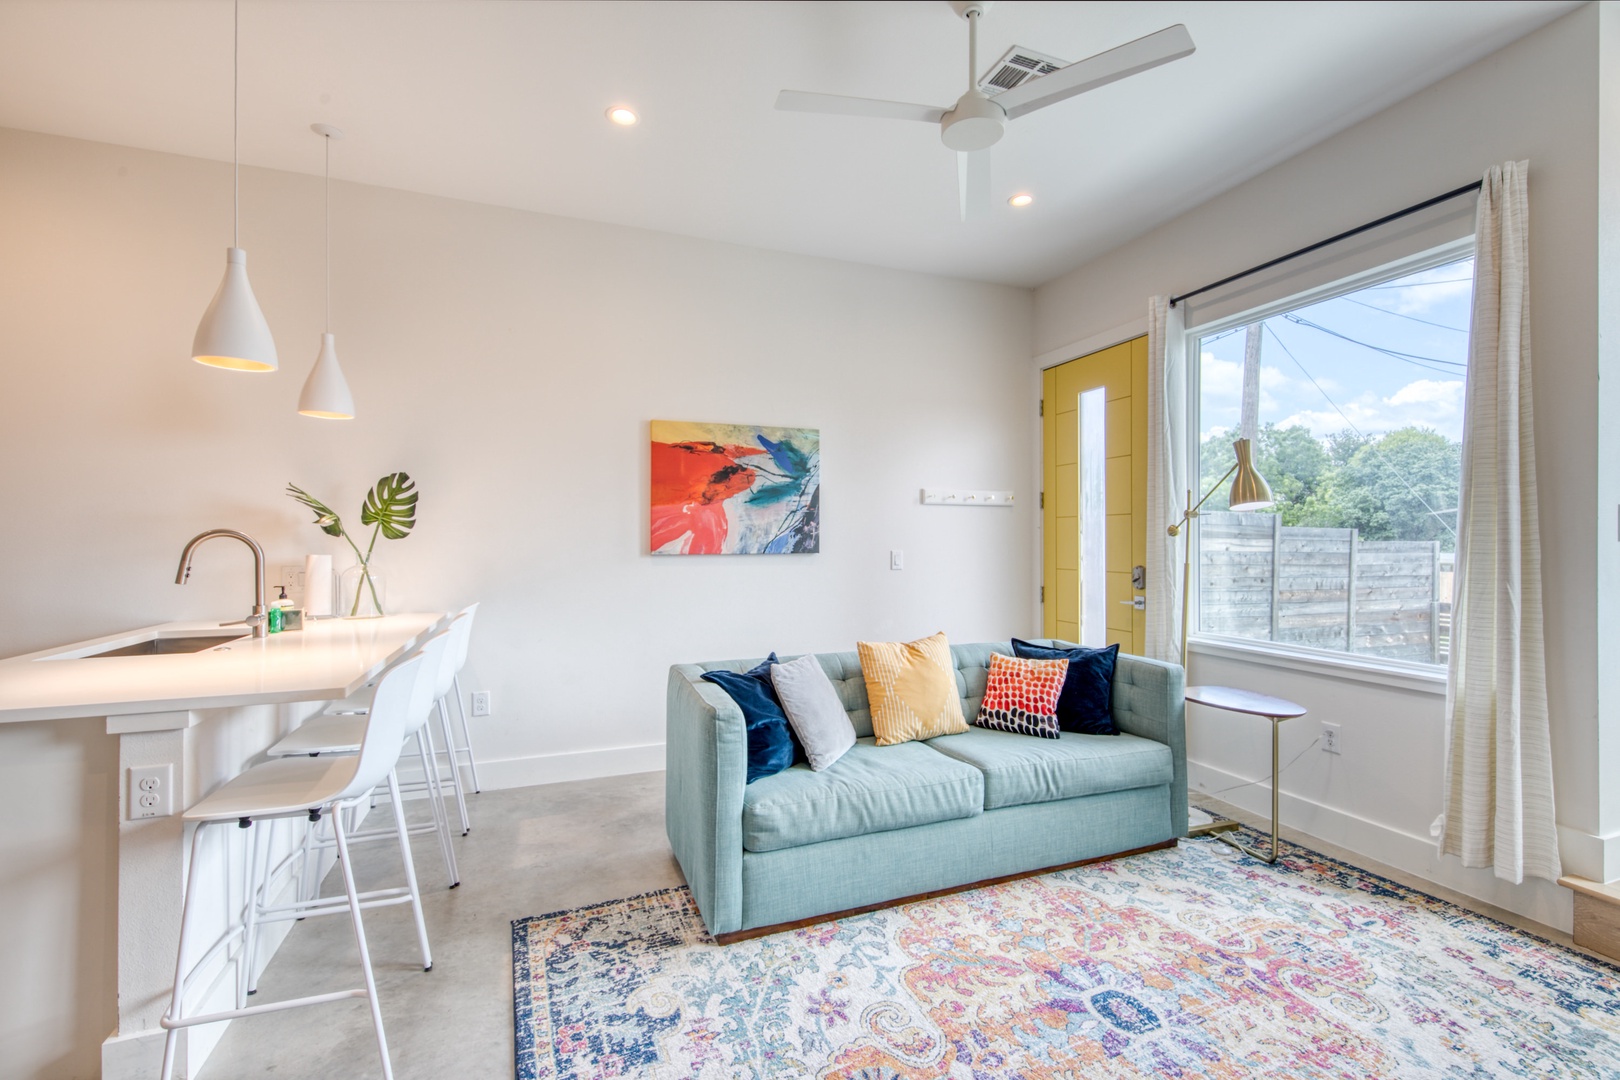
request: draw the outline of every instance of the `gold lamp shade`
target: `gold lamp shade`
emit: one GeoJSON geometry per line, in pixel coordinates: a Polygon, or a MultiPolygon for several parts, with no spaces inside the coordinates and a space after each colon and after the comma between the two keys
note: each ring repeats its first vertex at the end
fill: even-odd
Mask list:
{"type": "Polygon", "coordinates": [[[1252,462],[1251,441],[1246,438],[1239,438],[1233,445],[1236,456],[1236,470],[1229,494],[1229,509],[1234,512],[1244,512],[1264,509],[1274,505],[1273,495],[1266,480],[1256,470],[1252,462]]]}

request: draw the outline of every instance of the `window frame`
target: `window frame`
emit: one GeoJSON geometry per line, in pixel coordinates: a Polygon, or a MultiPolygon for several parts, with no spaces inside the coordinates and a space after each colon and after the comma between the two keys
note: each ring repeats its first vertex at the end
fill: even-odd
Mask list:
{"type": "MultiPolygon", "coordinates": [[[[1210,656],[1257,661],[1269,665],[1426,692],[1445,693],[1447,664],[1434,665],[1251,638],[1204,633],[1196,628],[1200,625],[1201,559],[1193,557],[1188,578],[1188,651],[1210,656]]],[[[1185,328],[1183,342],[1187,371],[1187,477],[1200,477],[1202,339],[1226,331],[1475,255],[1478,249],[1473,233],[1463,237],[1236,314],[1185,328]]],[[[1195,557],[1201,550],[1201,518],[1194,517],[1185,531],[1186,542],[1195,557]]]]}

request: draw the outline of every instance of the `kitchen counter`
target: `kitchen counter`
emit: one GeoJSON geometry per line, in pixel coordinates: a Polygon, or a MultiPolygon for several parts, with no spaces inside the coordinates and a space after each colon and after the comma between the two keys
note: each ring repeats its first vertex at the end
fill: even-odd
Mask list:
{"type": "Polygon", "coordinates": [[[118,717],[290,702],[342,699],[361,687],[447,616],[442,613],[411,613],[371,619],[325,619],[307,623],[305,629],[260,637],[242,636],[198,653],[107,657],[85,655],[161,636],[244,633],[248,628],[222,626],[217,622],[172,622],[0,660],[0,723],[105,716],[110,734],[180,725],[160,721],[119,723],[118,717]]]}
{"type": "MultiPolygon", "coordinates": [[[[101,1076],[106,1080],[156,1076],[165,1041],[160,1022],[172,984],[185,882],[197,886],[201,938],[223,931],[225,914],[243,904],[240,867],[247,856],[245,830],[220,829],[199,855],[201,866],[188,866],[184,809],[260,760],[268,747],[333,701],[348,696],[404,655],[448,617],[435,611],[361,620],[318,620],[303,629],[254,639],[245,628],[211,621],[166,623],[0,660],[0,766],[10,766],[0,790],[0,814],[25,824],[0,835],[0,898],[38,895],[28,920],[0,928],[0,956],[27,969],[92,949],[95,966],[74,985],[76,994],[93,999],[87,1007],[116,1026],[102,1044],[101,1076]],[[162,817],[134,814],[130,775],[133,769],[158,769],[171,783],[162,817]],[[187,645],[200,651],[108,656],[91,655],[164,638],[164,649],[187,645]]],[[[219,953],[200,983],[198,1008],[233,1008],[235,971],[243,963],[262,971],[292,923],[268,923],[251,958],[237,946],[219,953]]],[[[196,1076],[227,1023],[184,1030],[178,1046],[180,1075],[196,1076]]],[[[274,832],[271,851],[279,861],[299,845],[306,823],[293,819],[274,832]]]]}

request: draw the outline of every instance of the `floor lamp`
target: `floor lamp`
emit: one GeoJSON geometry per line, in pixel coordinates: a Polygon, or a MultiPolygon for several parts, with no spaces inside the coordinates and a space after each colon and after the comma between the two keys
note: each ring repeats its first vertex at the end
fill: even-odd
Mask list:
{"type": "MultiPolygon", "coordinates": [[[[1200,509],[1230,476],[1234,478],[1229,491],[1229,510],[1236,512],[1259,510],[1273,506],[1274,500],[1268,483],[1253,467],[1250,439],[1240,437],[1233,445],[1237,461],[1194,505],[1191,490],[1187,491],[1187,509],[1181,519],[1167,528],[1169,536],[1178,537],[1191,520],[1199,515],[1200,509]]],[[[1190,595],[1190,536],[1184,539],[1180,659],[1185,669],[1188,658],[1190,595]]],[[[1211,822],[1189,828],[1188,835],[1200,835],[1239,828],[1238,822],[1211,822]]]]}

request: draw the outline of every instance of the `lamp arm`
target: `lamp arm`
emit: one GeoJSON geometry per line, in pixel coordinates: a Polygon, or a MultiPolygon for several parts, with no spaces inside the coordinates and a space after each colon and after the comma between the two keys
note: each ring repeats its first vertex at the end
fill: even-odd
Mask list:
{"type": "Polygon", "coordinates": [[[1239,466],[1235,463],[1226,472],[1203,496],[1198,502],[1190,507],[1179,521],[1168,528],[1168,535],[1173,536],[1178,536],[1182,527],[1193,517],[1197,515],[1202,506],[1236,471],[1239,466]]]}

